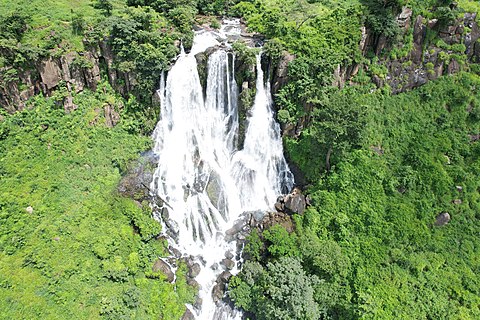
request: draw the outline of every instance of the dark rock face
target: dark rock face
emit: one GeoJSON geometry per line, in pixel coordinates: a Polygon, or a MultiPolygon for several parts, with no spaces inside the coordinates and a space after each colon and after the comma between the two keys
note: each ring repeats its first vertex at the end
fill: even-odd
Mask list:
{"type": "Polygon", "coordinates": [[[72,92],[78,93],[87,88],[94,91],[101,79],[100,62],[105,62],[107,75],[110,83],[115,90],[125,96],[130,92],[135,81],[134,74],[120,72],[115,69],[114,62],[115,58],[111,48],[107,40],[99,42],[97,46],[91,47],[86,51],[82,52],[70,52],[60,57],[47,57],[43,58],[27,69],[23,70],[18,70],[18,80],[5,79],[2,75],[10,68],[1,68],[0,73],[0,106],[11,113],[25,109],[26,101],[35,95],[41,93],[46,96],[50,96],[58,88],[61,83],[64,83],[70,97],[63,100],[66,113],[74,110],[75,106],[72,101],[72,92]]]}
{"type": "Polygon", "coordinates": [[[448,224],[451,219],[451,218],[448,212],[444,212],[437,215],[434,225],[437,226],[443,226],[447,224],[448,224]]]}
{"type": "Polygon", "coordinates": [[[422,47],[425,39],[427,27],[423,24],[423,19],[425,19],[421,16],[417,16],[414,24],[413,41],[414,47],[410,55],[410,58],[412,62],[417,64],[421,62],[422,60],[422,47]]]}
{"type": "Polygon", "coordinates": [[[276,94],[281,87],[282,87],[287,83],[288,79],[287,74],[288,68],[288,64],[295,59],[295,56],[285,51],[282,56],[279,62],[274,75],[273,80],[272,90],[272,94],[276,94]]]}
{"type": "Polygon", "coordinates": [[[174,281],[175,277],[174,273],[172,272],[170,267],[168,263],[167,263],[161,259],[157,259],[154,264],[152,268],[152,271],[155,272],[161,272],[167,276],[167,281],[171,283],[172,282],[174,281]]]}

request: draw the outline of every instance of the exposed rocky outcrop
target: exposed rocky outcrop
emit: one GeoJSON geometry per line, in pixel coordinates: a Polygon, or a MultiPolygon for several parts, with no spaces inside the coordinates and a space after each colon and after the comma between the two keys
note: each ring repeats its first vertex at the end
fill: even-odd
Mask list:
{"type": "Polygon", "coordinates": [[[130,92],[135,81],[135,75],[117,71],[114,64],[114,55],[107,40],[103,40],[95,46],[90,46],[85,52],[69,52],[59,57],[50,56],[44,57],[24,70],[15,70],[9,67],[0,68],[0,105],[10,113],[22,110],[26,107],[27,100],[37,94],[41,93],[46,96],[51,96],[54,91],[60,88],[66,88],[68,93],[63,102],[66,113],[77,108],[73,103],[73,95],[86,89],[95,90],[101,79],[101,65],[103,64],[110,83],[115,90],[125,96],[130,92]],[[14,78],[8,74],[15,74],[14,78]]]}
{"type": "Polygon", "coordinates": [[[448,212],[444,212],[437,215],[434,225],[437,226],[444,226],[450,222],[451,218],[448,212]]]}
{"type": "Polygon", "coordinates": [[[307,204],[305,196],[302,193],[300,189],[297,187],[293,189],[292,193],[282,196],[278,197],[276,204],[275,202],[275,207],[277,211],[289,214],[302,214],[305,210],[307,204]]]}
{"type": "Polygon", "coordinates": [[[282,56],[279,61],[275,71],[273,75],[272,82],[272,87],[271,85],[273,95],[277,93],[281,87],[282,87],[287,83],[288,79],[288,64],[295,59],[295,56],[291,54],[286,51],[284,51],[282,56]]]}
{"type": "Polygon", "coordinates": [[[155,262],[152,268],[153,273],[154,272],[159,272],[163,273],[166,277],[166,280],[171,283],[175,280],[175,275],[173,271],[171,270],[171,266],[166,262],[160,258],[155,261],[155,262]]]}
{"type": "MultiPolygon", "coordinates": [[[[408,8],[404,8],[397,21],[404,35],[412,31],[413,38],[411,43],[399,43],[394,46],[401,48],[402,46],[411,47],[410,52],[405,56],[396,57],[395,55],[383,56],[377,45],[374,49],[376,53],[380,58],[380,63],[388,69],[387,74],[373,76],[375,84],[379,87],[389,84],[393,93],[400,93],[420,86],[443,75],[448,75],[456,73],[462,70],[468,62],[480,62],[480,45],[476,42],[480,37],[479,27],[476,21],[476,13],[467,13],[461,18],[456,20],[452,25],[441,27],[436,19],[428,20],[420,15],[413,18],[408,8]],[[434,41],[427,38],[427,32],[438,34],[438,38],[434,41]],[[409,29],[413,21],[413,31],[409,29]]],[[[348,73],[345,80],[349,79],[348,73]]]]}

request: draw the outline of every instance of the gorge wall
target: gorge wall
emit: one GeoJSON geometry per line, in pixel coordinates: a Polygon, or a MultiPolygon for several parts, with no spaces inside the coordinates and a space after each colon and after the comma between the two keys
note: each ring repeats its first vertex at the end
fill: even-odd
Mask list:
{"type": "Polygon", "coordinates": [[[374,34],[369,30],[363,27],[360,48],[364,56],[370,59],[370,65],[361,65],[357,64],[345,66],[339,66],[334,73],[334,85],[342,87],[347,83],[355,84],[355,77],[362,68],[370,74],[374,83],[379,87],[390,86],[393,94],[399,93],[422,85],[441,76],[455,73],[468,68],[469,63],[476,63],[480,61],[480,29],[476,21],[477,13],[466,13],[449,25],[442,25],[438,19],[429,20],[420,15],[414,17],[411,8],[404,7],[402,11],[397,17],[397,22],[400,29],[400,35],[403,40],[397,43],[389,42],[385,35],[374,34]]]}
{"type": "MultiPolygon", "coordinates": [[[[449,25],[443,26],[435,19],[429,20],[419,15],[414,17],[412,10],[405,7],[397,17],[402,41],[393,44],[382,34],[375,34],[366,28],[362,27],[362,41],[358,44],[368,63],[348,65],[339,65],[333,72],[333,84],[341,88],[347,84],[357,84],[356,76],[361,72],[365,72],[379,88],[388,85],[395,94],[417,87],[446,74],[452,74],[469,67],[470,63],[480,62],[480,29],[476,19],[477,13],[467,13],[449,25]]],[[[73,94],[81,92],[85,89],[95,90],[102,77],[106,76],[114,89],[126,98],[137,82],[135,73],[119,71],[115,63],[115,57],[109,42],[106,38],[83,52],[70,52],[56,56],[43,57],[22,70],[17,70],[7,67],[2,68],[0,75],[0,105],[9,113],[25,109],[27,100],[40,93],[46,96],[50,96],[61,89],[58,103],[63,105],[66,112],[74,110],[73,94]]],[[[288,64],[294,57],[286,53],[278,64],[271,77],[273,93],[277,92],[288,80],[287,73],[288,64]]],[[[241,97],[248,102],[253,92],[249,93],[241,89],[241,97]]],[[[115,107],[110,106],[106,114],[114,113],[113,118],[117,117],[115,107]]]]}

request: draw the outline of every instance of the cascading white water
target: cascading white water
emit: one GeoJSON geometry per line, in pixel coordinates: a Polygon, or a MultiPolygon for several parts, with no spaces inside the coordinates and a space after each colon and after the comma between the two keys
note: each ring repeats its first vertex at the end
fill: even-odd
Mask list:
{"type": "MultiPolygon", "coordinates": [[[[245,136],[243,150],[237,150],[239,123],[237,106],[238,90],[234,77],[234,56],[223,49],[218,49],[209,56],[205,98],[197,69],[195,54],[219,44],[213,33],[204,32],[196,34],[190,54],[182,53],[168,74],[164,91],[159,93],[162,101],[161,118],[154,132],[155,152],[160,157],[151,187],[165,203],[162,209],[169,211],[169,226],[176,247],[185,255],[197,257],[203,266],[196,279],[200,286],[201,310],[195,314],[198,319],[228,319],[236,316],[221,314],[210,295],[217,277],[223,270],[217,267],[227,252],[235,253],[235,243],[225,241],[225,233],[245,211],[270,209],[278,196],[286,186],[289,190],[293,184],[293,178],[284,159],[279,126],[274,120],[271,104],[269,87],[264,85],[263,73],[260,63],[260,54],[257,58],[257,92],[245,136]]],[[[237,265],[231,273],[237,272],[237,265]]]]}

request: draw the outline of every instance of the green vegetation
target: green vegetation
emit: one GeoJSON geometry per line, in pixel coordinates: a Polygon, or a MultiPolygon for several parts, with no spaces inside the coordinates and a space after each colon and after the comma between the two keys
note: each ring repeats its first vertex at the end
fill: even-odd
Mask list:
{"type": "Polygon", "coordinates": [[[278,226],[263,233],[264,246],[258,243],[258,235],[254,235],[246,250],[255,262],[247,262],[243,271],[231,281],[231,296],[237,304],[262,319],[291,318],[296,306],[308,304],[295,319],[318,319],[313,310],[319,310],[321,318],[348,319],[400,318],[405,319],[477,319],[480,315],[480,264],[478,260],[480,198],[479,194],[480,150],[478,142],[471,142],[470,135],[480,132],[480,77],[465,73],[452,77],[446,77],[414,91],[396,96],[380,92],[371,93],[361,88],[351,88],[333,95],[326,107],[334,113],[343,109],[342,117],[335,122],[325,115],[314,121],[298,140],[288,140],[287,149],[313,184],[308,188],[313,204],[303,216],[295,216],[296,231],[290,234],[278,226]],[[344,139],[350,143],[345,145],[330,174],[326,175],[319,159],[324,159],[325,151],[334,139],[331,133],[337,125],[341,128],[355,127],[356,139],[350,134],[344,139]],[[295,257],[295,270],[287,280],[283,272],[274,270],[272,266],[280,264],[289,269],[286,257],[295,257]],[[448,225],[441,227],[434,226],[435,216],[447,211],[453,219],[448,225]],[[308,298],[308,286],[297,296],[296,289],[306,276],[314,290],[313,299],[308,298]],[[353,108],[363,108],[363,116],[344,117],[353,108]],[[283,284],[280,291],[270,287],[278,282],[283,284]],[[277,304],[278,294],[289,304],[277,304]]]}
{"type": "MultiPolygon", "coordinates": [[[[185,266],[180,264],[175,284],[167,283],[165,274],[151,271],[156,258],[165,254],[166,242],[156,239],[162,228],[151,216],[149,205],[119,196],[116,188],[129,163],[150,146],[148,135],[156,121],[151,99],[161,75],[178,53],[180,41],[188,51],[193,39],[192,23],[218,25],[218,16],[231,15],[243,18],[251,31],[260,32],[268,38],[263,50],[272,66],[280,62],[285,50],[296,57],[288,66],[288,82],[276,94],[277,118],[284,124],[298,124],[299,136],[285,138],[287,157],[303,171],[312,203],[303,216],[293,216],[296,228],[292,234],[280,226],[251,234],[245,247],[246,260],[242,272],[230,280],[229,295],[236,305],[258,319],[480,319],[480,270],[479,251],[480,173],[480,87],[479,66],[468,62],[465,43],[448,44],[438,38],[438,32],[465,12],[479,12],[479,1],[287,0],[78,0],[18,1],[0,0],[0,65],[3,90],[21,74],[35,70],[39,61],[48,57],[58,58],[70,52],[80,53],[71,66],[86,69],[94,67],[84,54],[105,45],[114,53],[111,68],[117,78],[107,85],[107,61],[100,61],[102,81],[95,92],[70,93],[65,83],[60,83],[50,97],[35,96],[24,111],[11,115],[0,110],[0,318],[11,319],[179,319],[194,296],[194,289],[186,285],[185,266]],[[457,61],[464,72],[437,80],[411,92],[392,96],[388,84],[379,90],[371,78],[385,80],[390,75],[385,60],[398,60],[404,68],[414,64],[408,59],[414,45],[412,28],[403,35],[395,20],[405,4],[427,20],[438,19],[438,23],[427,32],[424,50],[439,48],[438,62],[457,61]],[[362,26],[368,26],[374,44],[385,39],[386,47],[377,55],[370,49],[364,56],[359,47],[362,26]],[[358,72],[341,90],[333,85],[333,71],[358,65],[358,72]],[[108,128],[104,112],[106,105],[120,114],[121,120],[114,128],[108,128]],[[445,226],[433,225],[438,214],[448,212],[452,220],[445,226]],[[62,103],[71,94],[77,109],[65,114],[62,103]]],[[[238,60],[237,83],[254,82],[255,51],[238,42],[233,47],[238,60]]],[[[239,94],[244,111],[251,105],[255,90],[246,90],[239,94]]],[[[432,76],[437,66],[429,61],[424,68],[432,76]]]]}
{"type": "Polygon", "coordinates": [[[161,230],[160,224],[152,218],[148,203],[137,203],[116,193],[117,185],[129,162],[150,146],[149,138],[129,133],[131,126],[127,119],[113,128],[107,128],[103,114],[104,104],[109,103],[118,110],[126,103],[116,96],[109,87],[104,85],[96,92],[85,92],[76,96],[73,101],[79,108],[68,115],[55,105],[56,97],[49,98],[37,97],[31,102],[28,110],[11,115],[2,114],[0,128],[0,319],[68,319],[124,319],[179,319],[185,310],[184,303],[192,301],[194,290],[186,285],[184,265],[177,273],[176,284],[167,283],[164,274],[152,272],[153,261],[165,253],[165,242],[155,239],[161,230]]]}
{"type": "MultiPolygon", "coordinates": [[[[404,4],[428,19],[439,19],[437,29],[447,25],[466,9],[476,12],[476,4],[468,1],[452,5],[452,1],[331,1],[282,1],[242,1],[233,8],[234,12],[246,18],[250,28],[266,34],[273,48],[265,50],[273,62],[283,49],[295,54],[296,58],[288,67],[289,82],[276,95],[279,121],[300,124],[302,129],[300,136],[284,138],[288,156],[305,174],[312,203],[303,216],[294,215],[296,229],[291,234],[278,225],[266,231],[252,233],[245,247],[246,262],[242,271],[230,281],[229,297],[255,319],[476,319],[480,317],[480,264],[478,259],[480,196],[480,150],[476,135],[480,133],[480,77],[472,72],[442,78],[413,91],[393,96],[388,86],[378,89],[370,77],[387,78],[388,71],[381,59],[400,59],[403,67],[413,64],[407,59],[413,46],[413,31],[401,35],[395,20],[404,4]],[[369,51],[365,57],[358,51],[361,24],[367,25],[374,35],[373,42],[383,35],[392,44],[378,57],[369,51]],[[353,62],[362,66],[350,85],[340,90],[332,86],[332,75],[337,66],[350,66],[353,62]],[[435,226],[436,216],[449,212],[451,220],[446,226],[435,226]],[[395,42],[404,43],[404,47],[395,47],[395,42]]],[[[435,30],[430,30],[427,41],[442,49],[438,58],[448,63],[453,59],[467,66],[464,43],[449,45],[438,39],[435,30]]],[[[434,63],[426,63],[427,72],[434,73],[434,63]]],[[[471,70],[477,70],[476,65],[470,65],[471,70]]]]}

